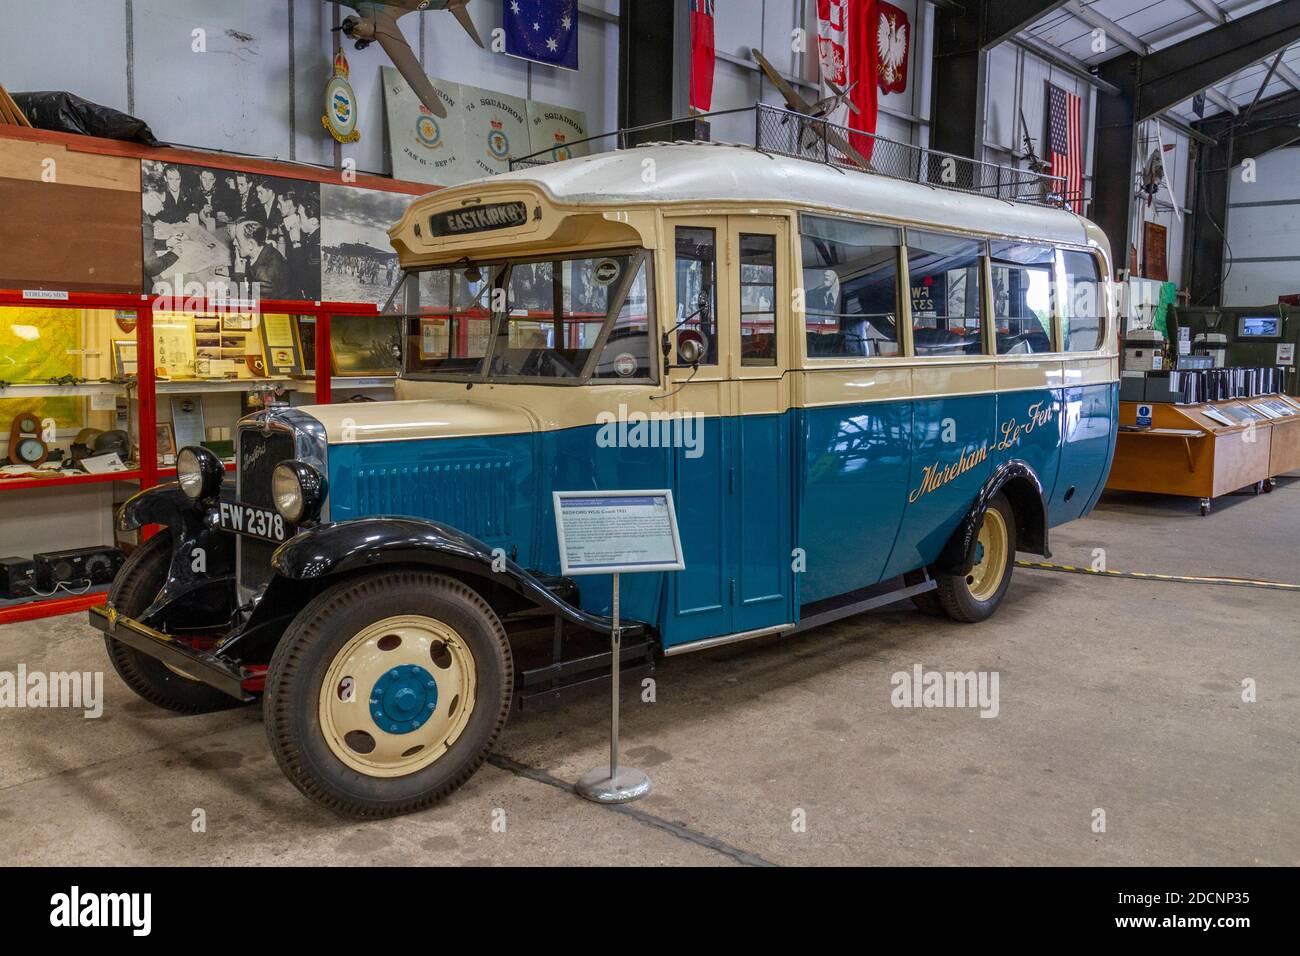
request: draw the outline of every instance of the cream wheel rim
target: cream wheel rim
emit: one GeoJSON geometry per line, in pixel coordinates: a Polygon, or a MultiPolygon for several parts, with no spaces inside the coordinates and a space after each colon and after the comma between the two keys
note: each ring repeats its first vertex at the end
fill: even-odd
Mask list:
{"type": "Polygon", "coordinates": [[[332,660],[319,691],[319,717],[324,739],[331,752],[349,768],[371,777],[397,777],[417,772],[442,757],[462,734],[473,710],[476,687],[476,670],[473,656],[456,630],[436,619],[415,615],[402,615],[375,622],[352,637],[332,660]]]}
{"type": "Polygon", "coordinates": [[[1006,523],[1001,513],[991,507],[985,513],[980,529],[976,546],[976,560],[966,578],[967,587],[972,598],[980,602],[987,601],[995,595],[1002,581],[1008,558],[1008,533],[1006,523]]]}

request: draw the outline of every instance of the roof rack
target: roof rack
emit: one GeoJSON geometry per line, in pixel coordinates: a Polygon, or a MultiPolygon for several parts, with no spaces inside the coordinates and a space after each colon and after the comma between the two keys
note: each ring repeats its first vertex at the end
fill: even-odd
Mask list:
{"type": "MultiPolygon", "coordinates": [[[[564,149],[613,138],[617,150],[648,144],[635,135],[657,129],[678,129],[691,134],[697,129],[694,121],[746,113],[754,113],[754,150],[827,165],[846,171],[878,175],[964,193],[1071,210],[1077,204],[1065,201],[1065,179],[1016,167],[998,165],[865,133],[762,102],[755,106],[700,114],[602,133],[564,144],[564,149]],[[854,152],[868,162],[866,169],[855,160],[854,152]]],[[[511,171],[539,166],[558,160],[557,148],[549,148],[510,161],[511,171]]],[[[695,139],[679,139],[674,142],[701,142],[695,139]]]]}

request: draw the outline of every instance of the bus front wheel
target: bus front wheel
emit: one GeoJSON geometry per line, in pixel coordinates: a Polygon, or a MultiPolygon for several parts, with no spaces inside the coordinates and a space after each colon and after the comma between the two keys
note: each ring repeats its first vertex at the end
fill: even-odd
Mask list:
{"type": "Polygon", "coordinates": [[[1011,579],[1016,551],[1016,523],[1014,511],[1006,497],[1000,492],[990,500],[979,529],[974,564],[966,574],[937,576],[937,590],[933,592],[945,614],[957,622],[970,623],[982,621],[991,616],[1003,600],[1011,579]]]}

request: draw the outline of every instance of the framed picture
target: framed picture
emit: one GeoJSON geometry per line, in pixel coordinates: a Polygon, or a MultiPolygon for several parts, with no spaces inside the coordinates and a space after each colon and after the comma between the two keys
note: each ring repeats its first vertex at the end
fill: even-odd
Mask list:
{"type": "Polygon", "coordinates": [[[1143,245],[1144,268],[1143,273],[1145,278],[1161,281],[1168,281],[1167,245],[1168,229],[1159,223],[1145,222],[1143,245]]]}
{"type": "Polygon", "coordinates": [[[136,340],[113,340],[114,371],[116,376],[126,376],[138,374],[138,353],[136,340]]]}
{"type": "Polygon", "coordinates": [[[226,332],[236,331],[245,332],[253,331],[254,326],[254,316],[250,313],[236,313],[224,313],[221,318],[221,331],[226,332]]]}
{"type": "Polygon", "coordinates": [[[172,440],[174,448],[180,448],[199,445],[205,440],[206,434],[202,396],[188,396],[174,395],[171,399],[171,410],[172,420],[168,427],[175,429],[172,440]]]}
{"type": "Polygon", "coordinates": [[[400,318],[395,315],[332,315],[330,321],[330,339],[333,376],[383,376],[396,374],[398,362],[397,356],[400,340],[400,318]]]}
{"type": "Polygon", "coordinates": [[[312,315],[298,315],[296,319],[296,329],[301,347],[302,372],[311,373],[315,372],[316,348],[316,318],[312,315]]]}
{"type": "Polygon", "coordinates": [[[286,313],[264,313],[258,326],[263,352],[269,372],[276,375],[297,375],[303,372],[302,352],[297,333],[297,323],[294,316],[286,313]]]}
{"type": "Polygon", "coordinates": [[[156,452],[159,465],[166,463],[169,456],[173,461],[177,451],[174,428],[171,422],[158,422],[156,426],[156,452]]]}

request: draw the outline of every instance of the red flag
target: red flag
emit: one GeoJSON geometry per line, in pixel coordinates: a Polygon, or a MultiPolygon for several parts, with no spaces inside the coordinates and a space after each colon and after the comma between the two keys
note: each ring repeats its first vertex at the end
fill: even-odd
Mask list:
{"type": "MultiPolygon", "coordinates": [[[[878,60],[878,0],[818,0],[818,47],[823,83],[834,83],[841,91],[852,86],[849,98],[857,108],[856,113],[843,105],[827,116],[829,122],[873,135],[877,125],[878,60]]],[[[868,136],[850,135],[849,144],[869,161],[875,140],[868,136]]],[[[834,92],[824,85],[823,96],[834,92]]]]}
{"type": "Polygon", "coordinates": [[[701,112],[708,112],[711,108],[715,61],[714,32],[714,0],[691,0],[691,13],[690,20],[692,49],[689,106],[701,112]]]}

